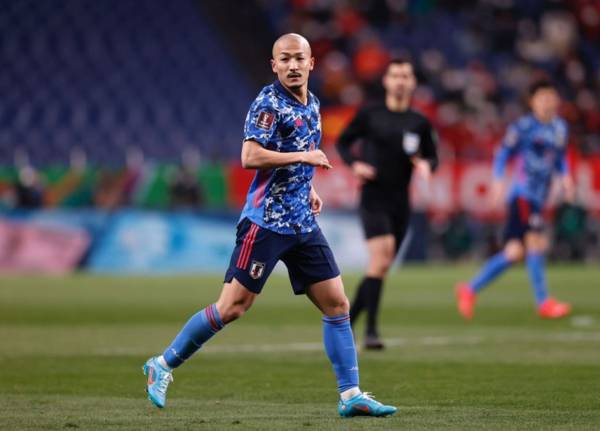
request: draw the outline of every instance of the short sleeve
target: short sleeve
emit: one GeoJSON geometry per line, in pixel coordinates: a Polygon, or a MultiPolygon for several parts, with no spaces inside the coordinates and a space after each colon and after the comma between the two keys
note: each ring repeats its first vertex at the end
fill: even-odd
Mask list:
{"type": "Polygon", "coordinates": [[[338,152],[346,164],[350,165],[358,159],[353,153],[352,148],[358,138],[364,138],[368,133],[368,111],[364,108],[360,109],[340,135],[336,145],[338,152]]]}
{"type": "Polygon", "coordinates": [[[517,124],[513,123],[507,129],[502,141],[502,146],[510,150],[510,151],[514,151],[518,145],[520,139],[520,135],[519,128],[517,124]]]}
{"type": "Polygon", "coordinates": [[[278,114],[268,95],[261,94],[252,104],[246,118],[244,128],[244,141],[251,140],[256,141],[265,147],[276,130],[278,114]]]}
{"type": "Polygon", "coordinates": [[[436,170],[439,162],[437,152],[437,148],[438,138],[437,134],[428,120],[425,120],[424,125],[421,130],[421,138],[422,146],[421,144],[420,154],[423,159],[429,161],[432,171],[436,170]]]}
{"type": "Polygon", "coordinates": [[[520,139],[520,131],[518,123],[513,123],[508,127],[499,149],[498,150],[494,159],[493,168],[493,174],[496,179],[503,178],[506,170],[506,167],[510,159],[514,156],[517,151],[520,139]]]}
{"type": "Polygon", "coordinates": [[[556,147],[557,155],[555,161],[555,170],[561,174],[565,176],[568,172],[568,167],[566,153],[566,149],[568,142],[568,125],[563,121],[559,121],[556,127],[556,147]]]}

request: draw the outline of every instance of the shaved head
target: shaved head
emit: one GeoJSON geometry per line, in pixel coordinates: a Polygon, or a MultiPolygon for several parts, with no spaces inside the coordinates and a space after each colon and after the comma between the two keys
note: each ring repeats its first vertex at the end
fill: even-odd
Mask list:
{"type": "Polygon", "coordinates": [[[310,44],[303,36],[293,33],[288,33],[278,38],[273,45],[272,52],[271,66],[273,71],[277,76],[282,85],[301,99],[303,103],[306,103],[307,87],[308,78],[314,66],[314,59],[312,56],[310,44]]]}
{"type": "Polygon", "coordinates": [[[287,51],[291,49],[296,50],[301,49],[309,58],[311,55],[311,48],[309,43],[307,39],[300,35],[295,33],[289,33],[283,35],[276,40],[273,45],[272,50],[272,55],[274,59],[279,53],[283,51],[287,51]]]}

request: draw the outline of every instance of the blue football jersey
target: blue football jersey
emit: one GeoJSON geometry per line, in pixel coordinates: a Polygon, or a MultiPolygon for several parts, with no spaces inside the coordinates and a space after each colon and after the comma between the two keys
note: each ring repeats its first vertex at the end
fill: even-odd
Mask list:
{"type": "Polygon", "coordinates": [[[499,178],[503,177],[507,162],[511,159],[515,161],[511,188],[508,196],[509,200],[519,196],[533,201],[541,207],[547,198],[553,174],[557,172],[563,175],[567,173],[566,152],[568,129],[565,121],[558,117],[547,123],[542,123],[531,114],[522,117],[508,127],[506,134],[494,162],[494,177],[499,178]]]}
{"type": "MultiPolygon", "coordinates": [[[[315,168],[306,164],[297,163],[277,168],[258,170],[251,184],[240,219],[247,217],[253,222],[264,228],[283,234],[307,233],[319,228],[309,205],[309,195],[315,168]]],[[[278,80],[272,84],[264,87],[252,104],[246,118],[244,129],[244,140],[254,140],[269,150],[281,152],[297,152],[318,149],[321,138],[320,104],[317,98],[309,91],[307,105],[301,104],[278,80]]]]}

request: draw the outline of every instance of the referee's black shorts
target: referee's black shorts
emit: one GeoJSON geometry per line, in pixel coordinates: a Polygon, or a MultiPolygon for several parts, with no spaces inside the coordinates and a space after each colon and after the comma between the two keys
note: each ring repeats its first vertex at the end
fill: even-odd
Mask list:
{"type": "Polygon", "coordinates": [[[379,203],[374,205],[362,202],[359,208],[359,213],[363,228],[364,233],[367,240],[379,236],[392,234],[395,238],[395,247],[397,252],[405,236],[408,227],[410,216],[410,207],[406,204],[398,204],[396,205],[379,203]]]}

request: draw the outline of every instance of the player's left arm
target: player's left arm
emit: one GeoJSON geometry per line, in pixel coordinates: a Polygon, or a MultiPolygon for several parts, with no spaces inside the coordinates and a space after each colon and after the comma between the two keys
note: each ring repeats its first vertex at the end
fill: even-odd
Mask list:
{"type": "Polygon", "coordinates": [[[416,170],[425,180],[429,180],[432,174],[437,168],[439,161],[437,151],[437,135],[428,121],[421,135],[421,142],[419,154],[410,158],[416,170]]]}
{"type": "Polygon", "coordinates": [[[559,150],[556,159],[555,158],[554,170],[558,173],[563,191],[565,200],[570,203],[575,202],[575,186],[568,166],[566,149],[567,143],[567,130],[565,125],[561,131],[562,132],[558,138],[560,141],[558,144],[559,150]]]}
{"type": "Polygon", "coordinates": [[[309,201],[312,212],[315,215],[319,215],[321,212],[323,206],[323,202],[319,195],[317,193],[313,185],[311,183],[311,188],[309,196],[309,201]]]}

